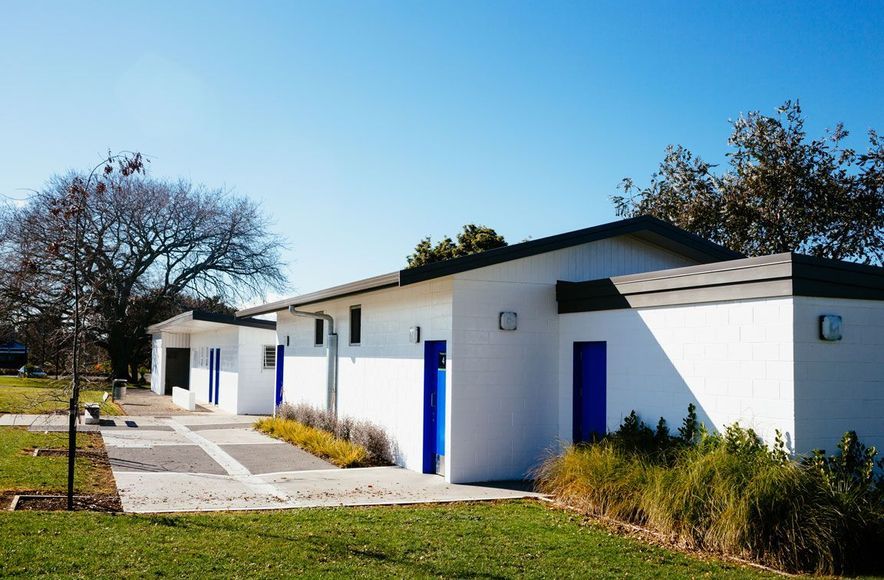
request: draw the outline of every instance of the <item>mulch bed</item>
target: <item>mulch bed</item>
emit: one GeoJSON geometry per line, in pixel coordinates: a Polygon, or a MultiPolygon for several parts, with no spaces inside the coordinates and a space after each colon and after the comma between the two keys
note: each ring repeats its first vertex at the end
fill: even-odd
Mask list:
{"type": "MultiPolygon", "coordinates": [[[[11,503],[15,501],[14,511],[62,511],[67,510],[67,497],[62,495],[35,492],[33,493],[21,493],[16,496],[7,496],[7,509],[11,509],[11,503]],[[16,502],[14,497],[18,497],[16,502]]],[[[74,495],[74,511],[122,512],[122,506],[118,495],[74,495]]]]}
{"type": "MultiPolygon", "coordinates": [[[[0,493],[0,509],[14,509],[14,511],[67,511],[67,499],[65,495],[43,491],[20,490],[0,493]]],[[[113,484],[114,494],[79,494],[74,496],[74,508],[77,511],[122,512],[122,503],[113,484]]],[[[76,456],[89,459],[93,468],[100,468],[110,472],[110,464],[105,448],[101,445],[96,448],[77,449],[76,456]]],[[[22,450],[28,455],[66,457],[68,453],[67,448],[38,448],[22,450]]]]}

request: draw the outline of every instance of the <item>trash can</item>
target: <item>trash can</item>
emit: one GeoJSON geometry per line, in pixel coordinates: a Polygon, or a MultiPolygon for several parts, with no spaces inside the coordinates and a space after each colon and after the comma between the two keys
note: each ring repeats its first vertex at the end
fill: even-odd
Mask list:
{"type": "Polygon", "coordinates": [[[85,411],[84,414],[84,420],[85,424],[100,424],[100,405],[95,403],[89,403],[84,406],[85,411]]]}
{"type": "Polygon", "coordinates": [[[125,397],[126,393],[126,389],[127,381],[124,379],[115,379],[113,382],[113,397],[115,401],[121,400],[125,397]]]}

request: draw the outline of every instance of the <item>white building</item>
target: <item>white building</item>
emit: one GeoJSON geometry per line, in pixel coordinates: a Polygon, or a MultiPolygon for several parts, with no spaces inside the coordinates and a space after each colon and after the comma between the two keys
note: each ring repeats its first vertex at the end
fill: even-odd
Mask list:
{"type": "Polygon", "coordinates": [[[793,451],[802,453],[819,446],[831,449],[844,430],[854,429],[867,444],[884,445],[884,269],[814,259],[788,254],[747,259],[658,220],[634,218],[372,278],[244,310],[236,316],[276,313],[280,388],[284,401],[336,406],[338,414],[371,420],[385,427],[397,443],[396,460],[409,469],[443,474],[448,481],[464,482],[522,478],[557,441],[581,440],[596,432],[615,429],[632,409],[653,425],[661,415],[675,428],[694,402],[701,420],[717,430],[735,421],[754,428],[769,441],[779,428],[793,451]],[[334,321],[335,336],[328,336],[328,320],[309,318],[321,315],[334,321]],[[337,342],[337,355],[328,366],[331,340],[337,342]]]}
{"type": "Polygon", "coordinates": [[[222,410],[236,414],[270,414],[274,410],[277,341],[274,321],[240,318],[199,311],[189,311],[149,327],[148,331],[152,336],[151,390],[159,394],[170,394],[175,386],[191,390],[198,404],[216,406],[222,410]]]}

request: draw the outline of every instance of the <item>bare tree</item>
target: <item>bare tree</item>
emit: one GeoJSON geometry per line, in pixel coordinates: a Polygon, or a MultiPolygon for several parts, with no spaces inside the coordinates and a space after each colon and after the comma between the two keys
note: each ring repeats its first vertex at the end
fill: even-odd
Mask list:
{"type": "MultiPolygon", "coordinates": [[[[114,377],[129,378],[143,354],[147,327],[181,295],[233,302],[283,288],[285,281],[280,256],[283,240],[270,232],[268,219],[252,200],[221,190],[195,186],[185,180],[167,181],[153,178],[122,163],[103,165],[99,179],[75,173],[53,178],[46,188],[34,195],[24,208],[9,208],[0,221],[7,271],[0,286],[3,302],[27,313],[41,312],[62,302],[71,323],[81,314],[84,333],[108,352],[114,377]],[[68,207],[72,189],[80,192],[74,206],[68,207]]],[[[141,157],[128,156],[125,163],[130,162],[141,157]]]]}

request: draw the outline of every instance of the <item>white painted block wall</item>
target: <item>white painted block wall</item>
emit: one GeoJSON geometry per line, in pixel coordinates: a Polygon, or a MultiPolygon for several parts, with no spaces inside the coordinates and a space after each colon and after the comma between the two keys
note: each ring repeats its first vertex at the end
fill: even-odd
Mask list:
{"type": "Polygon", "coordinates": [[[620,237],[596,242],[461,273],[454,276],[453,345],[449,350],[450,365],[455,368],[451,383],[451,467],[450,480],[460,482],[524,478],[555,442],[562,419],[559,415],[559,318],[554,287],[558,280],[580,281],[695,264],[693,260],[630,237],[620,237]],[[498,318],[500,311],[515,311],[518,316],[518,330],[511,332],[499,330],[498,318]]]}
{"type": "Polygon", "coordinates": [[[798,452],[807,452],[817,447],[833,453],[837,442],[846,430],[855,430],[865,445],[875,445],[880,453],[884,448],[884,302],[873,301],[795,297],[794,326],[796,381],[796,424],[798,452]],[[841,315],[843,322],[843,339],[837,343],[819,340],[819,316],[826,314],[841,315]]]}
{"type": "MultiPolygon", "coordinates": [[[[395,439],[397,463],[416,471],[422,470],[423,436],[423,371],[424,341],[429,340],[446,340],[451,346],[451,279],[441,279],[400,288],[388,289],[306,306],[299,309],[315,312],[321,311],[334,316],[339,339],[338,402],[339,415],[369,420],[382,426],[395,439]],[[362,336],[360,345],[350,345],[349,310],[354,305],[362,306],[362,336]],[[409,329],[413,326],[421,326],[421,343],[409,343],[409,329]]],[[[305,402],[320,408],[326,406],[326,346],[314,347],[314,320],[296,317],[283,310],[277,317],[277,332],[279,343],[285,345],[284,380],[284,401],[293,403],[305,402]]],[[[454,365],[450,363],[447,372],[450,386],[454,365]]]]}
{"type": "Polygon", "coordinates": [[[230,413],[237,413],[237,407],[239,383],[238,376],[238,327],[229,326],[215,330],[192,333],[190,341],[191,355],[190,388],[195,394],[198,404],[209,405],[209,370],[208,355],[200,356],[200,349],[220,348],[222,356],[222,365],[219,384],[219,408],[230,413]]]}
{"type": "Polygon", "coordinates": [[[270,346],[275,350],[277,341],[277,333],[272,330],[240,326],[238,333],[238,353],[239,357],[238,366],[239,371],[238,382],[238,399],[237,410],[238,414],[272,414],[275,401],[275,367],[264,369],[264,346],[270,346]]]}
{"type": "Polygon", "coordinates": [[[559,437],[569,441],[572,435],[573,345],[575,341],[607,341],[607,430],[614,430],[633,409],[652,427],[662,415],[674,433],[680,425],[690,403],[695,403],[700,420],[717,429],[738,421],[744,426],[752,427],[768,442],[773,442],[774,428],[782,431],[790,448],[795,444],[793,348],[793,303],[790,298],[641,309],[564,314],[560,316],[559,395],[559,437]]]}
{"type": "Polygon", "coordinates": [[[162,336],[160,335],[152,336],[151,357],[151,389],[154,393],[162,395],[164,391],[165,374],[164,369],[164,354],[162,336]]]}

